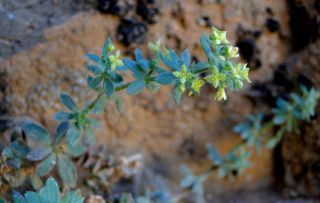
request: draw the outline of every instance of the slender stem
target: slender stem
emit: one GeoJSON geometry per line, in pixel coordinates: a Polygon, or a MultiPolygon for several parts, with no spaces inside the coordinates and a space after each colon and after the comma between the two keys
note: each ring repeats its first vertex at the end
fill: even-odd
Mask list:
{"type": "Polygon", "coordinates": [[[120,91],[125,89],[133,82],[129,82],[127,83],[122,85],[115,88],[115,91],[120,91]]]}
{"type": "Polygon", "coordinates": [[[210,68],[206,67],[204,68],[198,69],[194,71],[195,74],[199,74],[207,72],[209,69],[210,68]]]}
{"type": "Polygon", "coordinates": [[[99,94],[93,102],[91,103],[90,104],[87,108],[87,112],[89,112],[94,108],[96,104],[103,95],[105,93],[101,92],[99,94]]]}

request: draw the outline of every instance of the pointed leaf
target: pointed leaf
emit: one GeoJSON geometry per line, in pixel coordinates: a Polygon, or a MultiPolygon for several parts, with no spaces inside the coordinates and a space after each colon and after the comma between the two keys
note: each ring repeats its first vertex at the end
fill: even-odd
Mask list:
{"type": "Polygon", "coordinates": [[[74,146],[72,146],[68,145],[67,148],[67,152],[70,156],[74,157],[78,157],[82,155],[82,154],[86,152],[86,147],[81,144],[82,143],[78,143],[74,146]]]}
{"type": "Polygon", "coordinates": [[[156,80],[159,84],[166,85],[172,84],[177,78],[170,72],[162,72],[164,73],[160,73],[157,77],[156,80]]]}
{"type": "Polygon", "coordinates": [[[140,49],[135,49],[135,60],[139,62],[142,60],[144,60],[144,57],[140,49]]]}
{"type": "Polygon", "coordinates": [[[64,121],[68,120],[72,118],[72,114],[67,112],[63,112],[61,111],[59,112],[58,112],[54,115],[54,119],[58,121],[64,121]]]}
{"type": "Polygon", "coordinates": [[[49,155],[52,151],[53,150],[49,147],[47,148],[39,148],[31,149],[31,150],[28,154],[26,158],[30,161],[39,161],[43,159],[49,155]]]}
{"type": "Polygon", "coordinates": [[[146,84],[145,85],[145,81],[141,80],[137,80],[135,81],[129,85],[129,87],[127,89],[127,93],[131,95],[135,95],[140,93],[142,91],[146,84]]]}
{"type": "Polygon", "coordinates": [[[60,193],[58,185],[56,181],[51,177],[46,181],[46,182],[45,186],[39,191],[39,195],[41,199],[42,202],[51,203],[60,203],[60,193]]]}
{"type": "Polygon", "coordinates": [[[66,107],[70,110],[73,111],[77,111],[77,107],[75,103],[71,97],[67,94],[62,93],[60,96],[60,99],[61,101],[64,105],[66,107]]]}
{"type": "Polygon", "coordinates": [[[88,85],[91,89],[96,90],[97,90],[97,89],[102,81],[103,78],[99,76],[95,78],[94,78],[90,76],[87,78],[87,81],[88,85]]]}
{"type": "Polygon", "coordinates": [[[200,43],[206,55],[209,57],[209,56],[212,52],[208,38],[206,35],[201,35],[200,39],[200,43]]]}
{"type": "Polygon", "coordinates": [[[33,123],[28,123],[23,126],[23,129],[27,136],[31,138],[32,140],[41,142],[41,143],[45,144],[49,144],[51,143],[51,139],[47,130],[41,126],[37,124],[33,123]]]}
{"type": "Polygon", "coordinates": [[[93,53],[87,53],[86,55],[88,59],[94,62],[98,63],[100,61],[100,57],[97,55],[93,53]]]}
{"type": "Polygon", "coordinates": [[[72,145],[74,145],[79,141],[80,137],[80,130],[77,126],[73,125],[71,126],[70,126],[67,132],[66,136],[68,145],[74,146],[72,145]]]}
{"type": "Polygon", "coordinates": [[[68,156],[63,154],[60,154],[58,157],[58,172],[64,184],[69,186],[73,188],[74,187],[76,186],[77,178],[77,171],[75,166],[68,156]]]}
{"type": "Polygon", "coordinates": [[[182,59],[185,65],[188,67],[190,66],[191,60],[190,54],[188,49],[187,49],[184,51],[183,52],[181,56],[182,59]]]}
{"type": "Polygon", "coordinates": [[[14,154],[19,156],[20,157],[26,157],[29,152],[30,152],[30,148],[24,143],[18,140],[17,140],[10,144],[10,146],[11,150],[15,153],[14,154]]]}
{"type": "Polygon", "coordinates": [[[105,80],[104,83],[104,91],[107,96],[111,96],[114,92],[114,86],[113,82],[109,80],[105,80]]]}
{"type": "Polygon", "coordinates": [[[105,95],[101,95],[97,100],[97,101],[94,106],[93,112],[96,114],[97,114],[101,113],[104,109],[107,101],[107,97],[105,95]]]}
{"type": "Polygon", "coordinates": [[[175,87],[174,90],[174,94],[173,92],[174,99],[177,105],[178,104],[181,102],[181,101],[183,93],[180,91],[178,87],[175,87]]]}
{"type": "Polygon", "coordinates": [[[102,70],[99,68],[93,65],[88,65],[87,68],[89,70],[96,75],[98,75],[102,73],[102,70]]]}
{"type": "Polygon", "coordinates": [[[44,176],[48,174],[52,169],[56,163],[56,155],[53,153],[50,155],[37,166],[36,173],[40,176],[44,176]]]}
{"type": "Polygon", "coordinates": [[[208,144],[207,147],[209,155],[210,160],[214,163],[214,164],[219,165],[222,163],[222,158],[214,146],[210,144],[208,144]]]}
{"type": "Polygon", "coordinates": [[[82,203],[84,202],[84,198],[80,196],[80,195],[73,191],[72,191],[70,192],[69,192],[65,195],[62,197],[62,203],[82,203]]]}
{"type": "Polygon", "coordinates": [[[171,68],[176,71],[179,71],[180,68],[178,64],[177,64],[173,61],[171,60],[165,55],[161,53],[160,52],[160,57],[163,63],[167,66],[171,68]]]}
{"type": "Polygon", "coordinates": [[[62,122],[58,125],[58,126],[56,130],[56,133],[54,139],[54,143],[56,144],[60,143],[60,142],[63,137],[64,136],[65,136],[68,131],[69,127],[69,123],[68,121],[64,121],[62,122]]]}
{"type": "Polygon", "coordinates": [[[29,191],[25,193],[25,196],[27,203],[42,203],[41,200],[40,196],[36,193],[34,192],[29,191]]]}

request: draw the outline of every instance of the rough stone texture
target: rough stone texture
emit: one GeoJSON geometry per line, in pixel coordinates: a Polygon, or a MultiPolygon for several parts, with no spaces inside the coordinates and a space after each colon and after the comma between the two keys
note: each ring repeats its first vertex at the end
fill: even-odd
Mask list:
{"type": "MultiPolygon", "coordinates": [[[[283,179],[286,195],[294,197],[299,196],[310,196],[320,198],[320,155],[319,157],[320,149],[320,131],[319,127],[320,117],[320,108],[318,105],[317,111],[317,115],[310,124],[303,124],[301,127],[301,131],[299,135],[287,135],[283,141],[281,148],[281,152],[276,155],[281,156],[281,163],[277,163],[283,166],[283,179]]],[[[320,61],[320,40],[312,44],[298,56],[293,56],[294,60],[293,70],[302,73],[312,81],[314,87],[320,88],[320,71],[319,67],[320,61]]]]}
{"type": "MultiPolygon", "coordinates": [[[[207,167],[205,143],[209,142],[214,144],[224,153],[240,139],[231,130],[233,125],[242,120],[243,116],[260,110],[240,92],[229,94],[228,102],[213,102],[213,93],[205,89],[200,97],[185,98],[181,106],[176,106],[171,98],[171,90],[165,87],[154,95],[145,91],[141,96],[134,97],[123,95],[125,102],[125,113],[119,114],[112,105],[108,105],[106,111],[101,118],[103,128],[97,132],[99,143],[105,143],[124,153],[141,152],[146,155],[149,165],[155,172],[173,180],[179,180],[178,166],[182,163],[190,165],[196,172],[207,167]]],[[[60,93],[64,91],[71,93],[77,102],[82,103],[93,94],[86,88],[86,61],[84,54],[89,51],[99,52],[100,47],[107,36],[115,39],[115,32],[120,18],[108,15],[102,15],[94,11],[78,13],[61,25],[44,29],[41,42],[30,49],[19,53],[11,52],[0,55],[3,58],[16,53],[7,59],[0,59],[0,71],[5,73],[8,86],[4,92],[0,86],[0,102],[4,101],[9,107],[9,113],[14,116],[29,116],[53,130],[56,123],[52,120],[52,116],[56,110],[61,109],[58,99],[60,93]]],[[[203,2],[199,3],[189,0],[187,1],[177,1],[171,5],[164,4],[158,22],[153,25],[149,26],[149,40],[161,39],[163,43],[180,50],[189,47],[196,58],[203,58],[198,42],[198,38],[202,32],[209,32],[209,28],[199,21],[199,17],[206,16],[213,25],[227,30],[232,43],[236,43],[240,39],[252,38],[251,34],[243,36],[242,29],[252,34],[256,31],[261,31],[261,35],[255,39],[256,49],[255,57],[261,60],[261,67],[251,72],[251,80],[256,81],[265,81],[271,79],[273,71],[277,65],[286,61],[290,52],[290,41],[289,18],[286,1],[258,0],[239,1],[235,0],[225,0],[223,4],[203,2]],[[266,19],[271,17],[277,20],[280,25],[280,32],[270,32],[265,25],[266,19]],[[272,13],[266,12],[267,8],[272,8],[272,13]]],[[[272,181],[272,159],[270,151],[264,151],[261,156],[253,155],[252,159],[254,166],[248,170],[241,177],[222,180],[216,176],[207,181],[208,194],[219,194],[240,189],[254,189],[268,186],[272,181]]],[[[124,47],[116,43],[124,51],[124,47]]]]}
{"type": "Polygon", "coordinates": [[[42,31],[46,28],[63,22],[70,18],[71,16],[80,11],[87,10],[94,5],[87,0],[25,0],[21,1],[1,0],[0,3],[0,47],[1,45],[0,54],[1,57],[8,57],[17,52],[30,48],[40,41],[44,40],[42,31]]]}

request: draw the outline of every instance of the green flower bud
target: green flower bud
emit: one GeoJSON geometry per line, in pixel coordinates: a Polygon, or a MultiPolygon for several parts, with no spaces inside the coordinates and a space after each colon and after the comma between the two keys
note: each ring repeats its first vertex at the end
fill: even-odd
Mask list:
{"type": "Polygon", "coordinates": [[[183,93],[185,90],[185,84],[183,83],[184,84],[180,84],[179,87],[179,91],[183,93]]]}
{"type": "Polygon", "coordinates": [[[234,58],[239,57],[238,49],[237,47],[229,46],[225,46],[223,47],[219,50],[221,55],[225,56],[227,58],[234,58]]]}
{"type": "Polygon", "coordinates": [[[241,80],[239,79],[235,79],[234,82],[235,89],[241,89],[243,86],[243,84],[241,80]]]}
{"type": "Polygon", "coordinates": [[[107,52],[110,52],[114,50],[115,48],[113,44],[111,42],[107,47],[107,52]]]}
{"type": "Polygon", "coordinates": [[[216,28],[212,27],[212,31],[210,36],[209,37],[212,46],[215,47],[218,45],[223,44],[229,44],[229,40],[228,42],[226,35],[227,33],[228,32],[219,30],[216,28]]]}
{"type": "Polygon", "coordinates": [[[148,44],[148,48],[153,51],[157,53],[160,51],[160,40],[158,40],[154,43],[155,42],[149,42],[148,44]]]}
{"type": "Polygon", "coordinates": [[[227,98],[224,88],[219,88],[215,96],[215,100],[219,101],[222,100],[226,100],[227,98]]]}
{"type": "Polygon", "coordinates": [[[204,81],[200,79],[196,79],[192,81],[191,87],[192,91],[196,93],[200,93],[200,88],[204,85],[204,81]]]}
{"type": "Polygon", "coordinates": [[[111,70],[113,71],[115,70],[117,66],[121,66],[123,65],[123,61],[122,63],[121,59],[119,59],[121,54],[119,50],[113,55],[110,55],[109,58],[111,65],[111,70]]]}

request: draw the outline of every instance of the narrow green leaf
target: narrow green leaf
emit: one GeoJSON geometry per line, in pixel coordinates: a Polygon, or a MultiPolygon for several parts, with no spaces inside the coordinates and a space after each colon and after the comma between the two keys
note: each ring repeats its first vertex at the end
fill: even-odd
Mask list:
{"type": "Polygon", "coordinates": [[[58,157],[58,172],[64,184],[67,185],[72,188],[76,186],[77,178],[77,171],[75,166],[68,156],[63,154],[60,154],[58,157]]]}
{"type": "Polygon", "coordinates": [[[84,132],[85,130],[85,135],[86,141],[89,145],[90,146],[94,146],[96,143],[95,134],[94,134],[92,129],[90,125],[89,127],[85,127],[84,132]]]}
{"type": "Polygon", "coordinates": [[[147,89],[153,93],[155,93],[159,90],[160,86],[159,83],[155,82],[149,82],[147,85],[147,89]]]}
{"type": "Polygon", "coordinates": [[[135,57],[136,61],[141,62],[139,61],[144,60],[144,57],[140,49],[135,49],[135,57]]]}
{"type": "Polygon", "coordinates": [[[38,174],[34,174],[28,177],[28,181],[33,188],[33,189],[37,191],[41,189],[43,187],[43,183],[40,177],[41,176],[36,175],[38,174]]]}
{"type": "Polygon", "coordinates": [[[178,104],[181,102],[181,101],[183,93],[180,91],[178,87],[175,87],[174,90],[174,94],[173,92],[174,99],[177,105],[178,104]]]}
{"type": "Polygon", "coordinates": [[[219,153],[213,145],[209,144],[207,146],[209,157],[212,162],[217,165],[220,165],[222,162],[222,158],[219,153]]]}
{"type": "Polygon", "coordinates": [[[62,202],[60,203],[82,203],[84,202],[84,198],[80,196],[80,195],[73,191],[69,192],[65,195],[62,198],[62,202]]]}
{"type": "Polygon", "coordinates": [[[91,71],[94,75],[98,75],[102,73],[102,70],[99,68],[93,65],[90,65],[90,63],[87,67],[87,69],[91,71]]]}
{"type": "Polygon", "coordinates": [[[39,161],[43,159],[49,155],[52,151],[53,150],[49,147],[45,148],[39,148],[31,149],[26,158],[30,161],[39,161]]]}
{"type": "Polygon", "coordinates": [[[179,68],[179,64],[175,63],[174,61],[169,59],[165,54],[160,53],[160,57],[163,63],[167,66],[171,68],[176,71],[179,71],[180,67],[179,68]]]}
{"type": "Polygon", "coordinates": [[[43,203],[41,200],[40,196],[36,193],[34,192],[29,191],[25,193],[25,196],[27,203],[43,203]]]}
{"type": "Polygon", "coordinates": [[[123,107],[124,109],[123,105],[124,107],[122,99],[118,96],[116,98],[115,96],[115,101],[116,107],[119,112],[123,112],[123,107]]]}
{"type": "Polygon", "coordinates": [[[208,58],[209,56],[212,52],[208,38],[206,35],[201,35],[200,39],[200,43],[204,51],[207,56],[208,58]]]}
{"type": "Polygon", "coordinates": [[[114,90],[114,85],[112,81],[108,80],[104,80],[104,85],[103,83],[104,89],[104,91],[107,96],[111,96],[114,92],[115,88],[114,90]]]}
{"type": "Polygon", "coordinates": [[[93,53],[87,53],[86,55],[88,59],[94,62],[98,63],[100,61],[100,57],[97,55],[93,53]]]}
{"type": "Polygon", "coordinates": [[[86,147],[81,144],[83,143],[77,143],[77,144],[73,146],[69,145],[67,145],[67,152],[70,156],[74,157],[78,157],[82,155],[82,154],[86,152],[86,147]]]}
{"type": "Polygon", "coordinates": [[[274,137],[273,137],[267,142],[266,147],[269,149],[271,149],[275,147],[281,140],[284,134],[284,129],[286,128],[283,128],[279,130],[278,131],[274,137]]]}
{"type": "Polygon", "coordinates": [[[28,123],[23,126],[23,129],[27,136],[31,138],[32,140],[41,142],[41,143],[45,144],[49,144],[51,143],[51,139],[47,130],[41,126],[37,124],[33,123],[28,123]]]}
{"type": "Polygon", "coordinates": [[[60,194],[59,187],[56,181],[51,177],[46,181],[46,182],[45,186],[39,191],[39,195],[41,199],[42,202],[51,203],[60,203],[60,194]]]}
{"type": "Polygon", "coordinates": [[[141,80],[137,80],[133,82],[132,82],[127,89],[127,93],[131,95],[135,95],[140,93],[142,91],[146,84],[145,81],[141,80]]]}
{"type": "Polygon", "coordinates": [[[66,107],[70,110],[74,112],[77,111],[77,107],[76,104],[71,97],[67,94],[62,93],[60,96],[60,99],[61,101],[64,105],[66,107]]]}
{"type": "Polygon", "coordinates": [[[87,81],[89,87],[94,90],[97,90],[99,86],[103,79],[103,78],[99,76],[95,78],[94,78],[90,76],[88,76],[87,81]]]}
{"type": "Polygon", "coordinates": [[[10,147],[14,153],[14,154],[19,156],[20,157],[26,157],[29,152],[30,152],[30,148],[24,143],[20,141],[17,140],[15,141],[14,142],[10,144],[10,147]]]}
{"type": "Polygon", "coordinates": [[[6,157],[8,158],[12,158],[14,155],[12,149],[9,147],[5,147],[2,152],[1,154],[6,157]]]}
{"type": "Polygon", "coordinates": [[[108,56],[109,52],[110,52],[112,51],[114,47],[113,48],[112,42],[110,38],[108,38],[103,45],[102,50],[102,55],[104,56],[108,56]]]}
{"type": "Polygon", "coordinates": [[[287,120],[286,119],[285,115],[277,115],[272,119],[274,120],[272,120],[274,124],[278,125],[283,123],[287,120]]]}
{"type": "Polygon", "coordinates": [[[54,143],[56,144],[60,143],[63,137],[64,136],[65,136],[68,131],[69,127],[69,123],[68,121],[64,121],[60,123],[57,128],[56,131],[54,139],[54,143]]]}
{"type": "Polygon", "coordinates": [[[61,111],[59,112],[58,112],[54,115],[54,119],[58,121],[64,121],[68,120],[72,118],[72,114],[67,112],[63,112],[61,111]]]}
{"type": "Polygon", "coordinates": [[[74,145],[79,141],[80,137],[80,130],[77,126],[73,125],[71,125],[68,130],[66,136],[68,145],[74,146],[72,145],[74,145]]]}
{"type": "Polygon", "coordinates": [[[159,84],[166,85],[172,84],[177,78],[170,72],[162,72],[164,73],[160,73],[157,77],[156,80],[159,84]]]}
{"type": "Polygon", "coordinates": [[[109,74],[113,82],[118,83],[124,82],[123,81],[123,77],[119,74],[113,72],[109,74]]]}
{"type": "Polygon", "coordinates": [[[150,63],[146,60],[140,60],[138,63],[140,68],[143,69],[144,72],[147,73],[148,73],[150,69],[149,64],[150,63]]]}
{"type": "Polygon", "coordinates": [[[95,104],[93,110],[94,113],[97,114],[101,113],[104,109],[107,101],[107,97],[104,95],[100,95],[95,104]]]}
{"type": "Polygon", "coordinates": [[[40,176],[42,177],[43,176],[47,175],[52,169],[56,163],[56,155],[53,153],[50,155],[37,166],[36,173],[40,176]]]}
{"type": "Polygon", "coordinates": [[[182,59],[184,64],[188,67],[190,66],[191,60],[190,54],[188,49],[184,50],[181,56],[182,59]]]}

